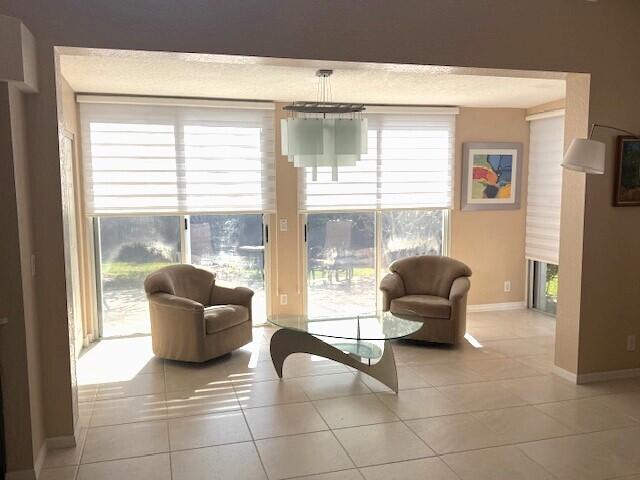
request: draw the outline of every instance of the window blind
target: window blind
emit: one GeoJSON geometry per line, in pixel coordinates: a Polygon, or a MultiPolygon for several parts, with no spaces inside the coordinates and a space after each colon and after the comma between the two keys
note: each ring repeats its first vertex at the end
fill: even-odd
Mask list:
{"type": "Polygon", "coordinates": [[[526,255],[527,259],[542,261],[547,263],[558,264],[559,250],[561,197],[562,189],[562,166],[564,143],[564,116],[529,121],[530,123],[529,165],[526,228],[526,255]]]}
{"type": "Polygon", "coordinates": [[[266,212],[275,211],[274,118],[272,109],[233,108],[228,106],[201,106],[136,104],[126,103],[84,103],[80,104],[86,210],[91,215],[182,214],[228,212],[266,212]]]}
{"type": "Polygon", "coordinates": [[[454,153],[455,116],[451,114],[370,113],[366,115],[368,122],[368,151],[354,167],[339,167],[338,182],[332,182],[330,167],[318,167],[318,180],[314,182],[311,177],[311,169],[304,169],[300,174],[299,207],[301,211],[338,211],[384,209],[429,208],[452,208],[452,184],[454,153]]]}

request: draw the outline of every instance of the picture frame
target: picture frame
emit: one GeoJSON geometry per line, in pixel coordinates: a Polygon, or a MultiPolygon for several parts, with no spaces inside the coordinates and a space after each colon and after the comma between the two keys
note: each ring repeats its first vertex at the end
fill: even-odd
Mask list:
{"type": "Polygon", "coordinates": [[[640,138],[627,135],[622,136],[618,136],[618,143],[613,205],[618,207],[625,206],[640,206],[640,138]]]}
{"type": "Polygon", "coordinates": [[[520,194],[522,170],[523,148],[522,143],[498,142],[464,142],[463,147],[461,203],[461,210],[465,211],[484,210],[507,210],[520,208],[520,194]]]}

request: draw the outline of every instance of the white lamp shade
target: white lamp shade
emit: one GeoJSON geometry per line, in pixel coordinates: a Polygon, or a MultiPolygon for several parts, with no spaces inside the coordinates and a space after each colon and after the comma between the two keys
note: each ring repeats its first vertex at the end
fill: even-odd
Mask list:
{"type": "Polygon", "coordinates": [[[603,174],[605,169],[605,144],[596,140],[575,138],[566,152],[562,166],[567,169],[593,174],[603,174]]]}

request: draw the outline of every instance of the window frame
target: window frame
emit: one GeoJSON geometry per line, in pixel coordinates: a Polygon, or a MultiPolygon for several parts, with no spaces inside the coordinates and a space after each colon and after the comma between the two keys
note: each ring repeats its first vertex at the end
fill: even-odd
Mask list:
{"type": "MultiPolygon", "coordinates": [[[[541,260],[528,259],[527,264],[527,308],[534,310],[540,313],[556,319],[557,314],[557,310],[555,314],[540,308],[536,302],[537,298],[538,278],[537,272],[538,273],[539,264],[553,265],[558,266],[550,262],[541,261],[541,260]]],[[[546,290],[546,280],[544,286],[546,290]]]]}

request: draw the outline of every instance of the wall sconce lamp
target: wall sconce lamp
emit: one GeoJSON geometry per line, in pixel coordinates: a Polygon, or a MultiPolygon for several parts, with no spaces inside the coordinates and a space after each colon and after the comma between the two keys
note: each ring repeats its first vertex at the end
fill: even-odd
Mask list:
{"type": "Polygon", "coordinates": [[[605,166],[605,143],[592,139],[595,128],[604,128],[618,131],[639,138],[640,137],[628,131],[616,127],[594,123],[591,128],[588,139],[574,138],[571,143],[565,155],[562,165],[564,168],[576,171],[593,174],[604,174],[605,166]]]}

